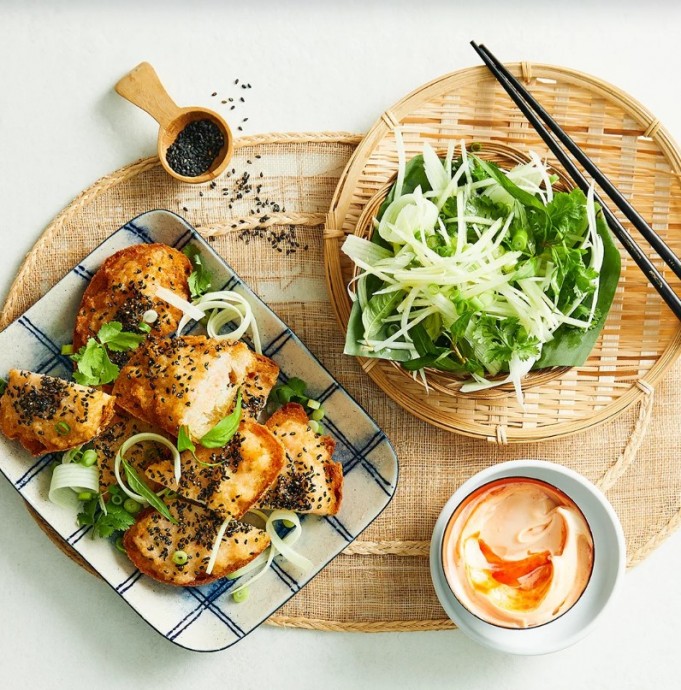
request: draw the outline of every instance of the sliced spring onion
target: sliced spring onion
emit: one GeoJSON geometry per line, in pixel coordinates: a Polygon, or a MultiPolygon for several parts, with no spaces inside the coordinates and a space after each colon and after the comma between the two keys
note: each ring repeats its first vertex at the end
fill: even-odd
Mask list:
{"type": "Polygon", "coordinates": [[[142,317],[142,321],[147,324],[152,324],[156,322],[158,318],[158,313],[155,309],[150,309],[145,311],[142,317]]]}
{"type": "Polygon", "coordinates": [[[55,429],[58,435],[63,436],[67,435],[71,430],[70,424],[62,420],[55,423],[55,429]]]}
{"type": "Polygon", "coordinates": [[[300,520],[298,516],[295,512],[287,510],[275,510],[270,514],[265,528],[276,551],[298,568],[305,573],[312,569],[313,565],[312,561],[295,551],[292,547],[302,534],[302,528],[300,520]],[[281,521],[287,521],[294,524],[291,534],[296,534],[289,540],[285,540],[280,537],[276,531],[275,527],[275,523],[281,521]]]}
{"type": "Polygon", "coordinates": [[[209,337],[219,340],[235,342],[241,339],[250,330],[254,348],[257,353],[262,354],[262,345],[256,320],[251,306],[248,300],[237,292],[231,291],[217,291],[207,293],[195,300],[192,306],[201,312],[201,317],[198,318],[185,314],[178,324],[177,335],[181,333],[191,319],[198,320],[204,317],[206,313],[211,312],[206,325],[206,330],[209,337]],[[239,322],[236,329],[230,333],[220,334],[222,327],[233,321],[239,322]]]}
{"type": "Polygon", "coordinates": [[[58,464],[53,470],[49,491],[49,501],[66,508],[76,508],[79,502],[78,493],[91,492],[97,493],[99,488],[99,469],[95,466],[86,467],[76,463],[58,464]]]}
{"type": "MultiPolygon", "coordinates": [[[[285,510],[275,510],[268,517],[260,510],[251,510],[249,515],[254,514],[265,522],[265,530],[270,537],[271,543],[270,547],[250,563],[242,568],[227,575],[227,579],[237,579],[254,572],[252,577],[231,591],[233,595],[247,588],[266,573],[275,557],[281,555],[306,574],[314,566],[311,561],[292,549],[302,534],[302,526],[298,515],[291,511],[285,510]],[[276,532],[275,523],[280,521],[287,525],[292,525],[291,531],[282,539],[276,532]]],[[[222,538],[226,529],[226,524],[222,525],[212,551],[207,571],[208,575],[212,572],[222,538]]]]}
{"type": "Polygon", "coordinates": [[[179,309],[191,318],[198,321],[202,319],[204,315],[203,311],[195,307],[194,305],[168,289],[163,287],[158,287],[156,291],[156,297],[165,301],[171,305],[179,309]]]}
{"type": "Polygon", "coordinates": [[[180,454],[174,444],[166,438],[158,434],[152,433],[141,433],[132,436],[123,443],[116,454],[114,465],[114,473],[121,490],[129,497],[144,504],[149,503],[144,497],[128,488],[128,487],[122,480],[120,472],[120,467],[122,460],[129,449],[138,443],[146,441],[152,441],[163,445],[170,450],[173,458],[175,479],[179,482],[181,475],[181,463],[180,454]]]}

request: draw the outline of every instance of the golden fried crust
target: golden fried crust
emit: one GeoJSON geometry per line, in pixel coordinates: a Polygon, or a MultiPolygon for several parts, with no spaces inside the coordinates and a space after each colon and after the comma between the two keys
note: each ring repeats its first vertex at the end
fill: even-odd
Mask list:
{"type": "Polygon", "coordinates": [[[171,339],[149,339],[134,352],[127,365],[122,369],[114,387],[118,405],[136,417],[165,430],[173,436],[177,436],[181,425],[187,427],[192,438],[198,440],[229,412],[233,405],[239,386],[243,386],[242,404],[244,416],[255,416],[266,403],[270,382],[275,380],[279,370],[271,360],[254,354],[243,342],[230,343],[201,336],[185,336],[171,339]]]}
{"type": "Polygon", "coordinates": [[[273,486],[262,499],[261,506],[266,509],[288,509],[300,513],[308,513],[322,515],[333,515],[338,513],[342,499],[343,473],[341,464],[333,461],[332,457],[335,447],[335,443],[332,438],[314,433],[309,425],[309,420],[303,407],[296,403],[288,403],[273,414],[266,424],[286,450],[287,463],[273,486]]]}
{"type": "MultiPolygon", "coordinates": [[[[91,337],[95,336],[103,324],[113,321],[121,322],[125,331],[140,333],[139,326],[146,311],[152,309],[158,313],[158,319],[151,326],[151,333],[157,336],[166,336],[175,331],[182,315],[181,311],[155,296],[158,287],[165,287],[184,299],[189,299],[188,277],[192,269],[188,258],[175,249],[163,244],[139,244],[123,249],[105,260],[86,289],[76,319],[73,342],[76,352],[91,337]]],[[[111,352],[111,360],[120,366],[129,358],[130,352],[111,352]]]]}
{"type": "MultiPolygon", "coordinates": [[[[108,488],[117,483],[114,472],[114,463],[117,452],[123,443],[134,435],[141,433],[157,433],[165,435],[162,431],[121,411],[117,411],[107,429],[94,440],[92,447],[97,454],[97,462],[100,472],[99,485],[101,494],[106,496],[108,488]]],[[[143,473],[147,466],[156,461],[169,458],[170,454],[167,448],[151,441],[144,441],[133,446],[127,451],[125,458],[139,473],[143,473]]],[[[150,483],[152,490],[161,488],[150,483]]]]}
{"type": "Polygon", "coordinates": [[[21,370],[9,370],[7,389],[0,399],[0,429],[9,439],[16,439],[35,456],[50,452],[64,451],[90,441],[101,433],[113,419],[115,398],[101,391],[57,378],[21,370]]]}
{"type": "Polygon", "coordinates": [[[146,469],[147,479],[178,492],[181,496],[206,506],[224,518],[239,519],[256,503],[272,484],[285,465],[286,459],[284,449],[268,428],[250,420],[243,420],[237,433],[224,448],[208,449],[197,445],[196,458],[189,452],[182,453],[182,474],[179,484],[175,481],[173,464],[168,461],[155,462],[146,469]]]}
{"type": "Polygon", "coordinates": [[[135,524],[126,531],[123,542],[128,557],[141,572],[158,581],[172,585],[189,587],[203,585],[232,573],[248,564],[269,546],[270,540],[265,532],[250,525],[234,521],[229,524],[222,539],[216,562],[211,574],[207,575],[206,570],[215,541],[223,519],[204,508],[179,499],[167,503],[171,513],[179,524],[173,524],[154,509],[149,507],[140,513],[135,524]],[[171,558],[177,550],[184,551],[189,558],[185,565],[176,565],[171,558]]]}
{"type": "Polygon", "coordinates": [[[278,378],[279,368],[277,364],[266,356],[251,352],[252,359],[249,364],[243,386],[243,403],[246,414],[255,420],[267,404],[268,397],[278,378]]]}

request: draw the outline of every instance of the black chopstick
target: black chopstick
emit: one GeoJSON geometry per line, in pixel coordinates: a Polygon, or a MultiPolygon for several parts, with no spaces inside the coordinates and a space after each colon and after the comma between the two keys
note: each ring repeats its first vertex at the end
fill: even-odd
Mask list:
{"type": "Polygon", "coordinates": [[[498,69],[531,106],[534,111],[557,138],[593,178],[606,194],[640,233],[676,275],[681,279],[681,261],[640,215],[596,165],[561,128],[552,117],[530,93],[506,69],[503,65],[484,45],[480,45],[479,50],[485,53],[498,69]]]}
{"type": "MultiPolygon", "coordinates": [[[[615,189],[601,172],[527,91],[484,46],[479,46],[474,42],[470,43],[514,102],[527,118],[572,179],[583,192],[587,194],[590,184],[563,150],[552,134],[541,122],[534,110],[538,108],[551,123],[552,130],[563,142],[570,141],[570,152],[579,151],[583,157],[578,158],[586,170],[595,177],[594,170],[598,171],[598,176],[606,181],[610,188],[615,189]]],[[[599,195],[595,193],[595,198],[602,207],[606,222],[639,267],[676,316],[681,320],[681,300],[674,292],[658,270],[626,230],[603,202],[599,195]]],[[[631,211],[626,214],[629,219],[636,218],[636,222],[632,222],[677,276],[681,277],[681,262],[663,241],[617,191],[620,202],[631,211]]],[[[609,191],[598,182],[609,195],[609,191]]]]}

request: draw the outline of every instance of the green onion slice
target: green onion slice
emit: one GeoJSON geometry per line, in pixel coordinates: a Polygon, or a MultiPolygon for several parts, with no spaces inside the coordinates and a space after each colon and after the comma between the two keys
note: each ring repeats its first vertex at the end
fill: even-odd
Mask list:
{"type": "Polygon", "coordinates": [[[48,495],[50,501],[65,508],[76,509],[79,502],[78,493],[91,492],[97,493],[99,489],[99,469],[95,466],[86,467],[76,463],[59,464],[53,471],[48,495]]]}
{"type": "Polygon", "coordinates": [[[63,436],[68,434],[71,430],[70,425],[66,422],[62,420],[55,424],[55,429],[58,435],[63,436]]]}
{"type": "MultiPolygon", "coordinates": [[[[192,307],[201,311],[202,315],[211,311],[206,327],[207,333],[210,338],[235,342],[241,339],[250,330],[254,349],[258,354],[262,354],[262,345],[258,327],[253,310],[248,300],[239,293],[232,291],[217,291],[204,294],[192,303],[192,307]],[[234,331],[224,334],[219,333],[223,326],[235,320],[237,325],[234,331]]],[[[177,333],[178,337],[191,319],[198,320],[194,314],[185,309],[184,314],[178,325],[177,333]]]]}
{"type": "MultiPolygon", "coordinates": [[[[284,510],[275,510],[268,516],[260,510],[251,510],[249,515],[255,515],[265,522],[265,530],[270,537],[272,543],[268,549],[246,566],[226,576],[229,579],[233,580],[255,572],[252,577],[231,591],[233,595],[248,587],[266,573],[275,557],[280,555],[306,574],[313,566],[312,561],[300,554],[292,548],[302,535],[302,526],[298,515],[292,511],[284,510]],[[276,533],[275,523],[282,521],[293,525],[292,530],[283,539],[276,533]]],[[[207,570],[208,575],[212,572],[226,527],[230,520],[226,520],[221,527],[215,542],[207,570]]]]}

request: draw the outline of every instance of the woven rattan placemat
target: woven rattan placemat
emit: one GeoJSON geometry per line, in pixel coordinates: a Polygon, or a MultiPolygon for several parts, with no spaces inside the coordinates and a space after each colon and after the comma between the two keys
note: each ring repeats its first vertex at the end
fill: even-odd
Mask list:
{"type": "MultiPolygon", "coordinates": [[[[655,390],[649,389],[640,403],[595,431],[534,445],[501,446],[444,432],[416,419],[392,402],[367,376],[353,358],[342,356],[343,341],[326,294],[322,254],[323,224],[336,184],[361,137],[342,133],[264,135],[240,139],[230,174],[219,179],[214,187],[181,185],[168,178],[155,159],[145,159],[105,177],[83,192],[48,227],[22,264],[0,318],[1,327],[17,317],[95,246],[127,220],[149,209],[166,208],[184,215],[275,310],[381,425],[399,453],[401,475],[397,495],[386,511],[364,534],[269,621],[273,624],[327,630],[380,631],[432,630],[453,627],[438,604],[430,582],[427,556],[430,533],[441,506],[466,477],[495,462],[518,457],[553,459],[577,470],[603,487],[619,514],[627,537],[629,566],[640,562],[677,526],[681,518],[681,461],[678,454],[678,411],[681,405],[681,372],[678,363],[655,390]]],[[[51,539],[73,558],[67,547],[52,533],[51,539]]]]}

